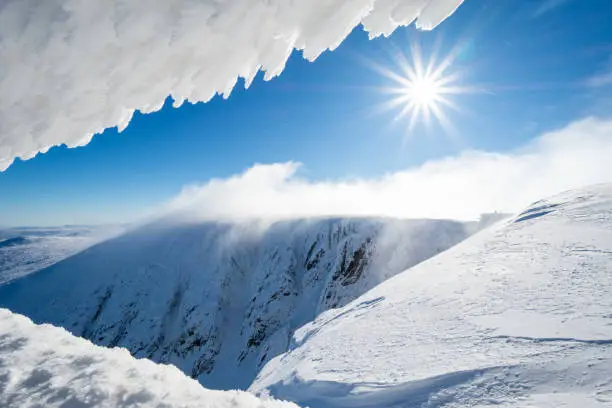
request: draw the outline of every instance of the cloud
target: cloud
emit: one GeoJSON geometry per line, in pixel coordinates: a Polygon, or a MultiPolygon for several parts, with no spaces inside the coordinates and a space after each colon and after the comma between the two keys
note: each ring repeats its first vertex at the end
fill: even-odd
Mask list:
{"type": "Polygon", "coordinates": [[[594,75],[588,78],[585,82],[586,86],[593,88],[598,88],[607,86],[612,85],[612,59],[609,59],[605,65],[605,69],[594,75]]]}
{"type": "Polygon", "coordinates": [[[587,85],[591,87],[600,87],[612,85],[612,72],[609,72],[600,74],[597,75],[592,77],[587,80],[587,85]]]}
{"type": "Polygon", "coordinates": [[[164,207],[163,212],[166,216],[181,218],[185,220],[236,220],[252,218],[267,218],[274,219],[322,216],[393,216],[397,217],[475,219],[482,213],[495,211],[515,212],[534,201],[564,190],[591,184],[612,181],[610,162],[612,155],[612,120],[588,118],[570,124],[563,129],[544,134],[517,150],[507,153],[494,153],[479,151],[467,151],[456,156],[428,162],[421,166],[390,174],[380,178],[344,180],[312,181],[299,176],[299,164],[293,162],[254,166],[243,173],[226,179],[214,179],[204,184],[185,187],[181,193],[164,207]]]}
{"type": "Polygon", "coordinates": [[[400,25],[415,23],[420,28],[431,29],[451,14],[464,0],[307,0],[301,1],[239,0],[129,0],[44,0],[5,0],[0,3],[0,149],[0,171],[5,170],[16,157],[27,159],[56,145],[65,144],[71,147],[88,144],[93,134],[115,126],[122,130],[128,125],[135,110],[147,113],[159,110],[168,95],[172,96],[177,107],[184,102],[205,102],[218,93],[228,96],[240,76],[248,86],[259,70],[265,71],[267,80],[281,73],[293,48],[303,50],[304,57],[313,61],[323,50],[336,48],[354,27],[362,23],[371,36],[387,35],[400,25]]]}
{"type": "Polygon", "coordinates": [[[559,7],[568,3],[573,0],[544,0],[538,7],[533,14],[533,17],[538,17],[542,15],[559,7]]]}

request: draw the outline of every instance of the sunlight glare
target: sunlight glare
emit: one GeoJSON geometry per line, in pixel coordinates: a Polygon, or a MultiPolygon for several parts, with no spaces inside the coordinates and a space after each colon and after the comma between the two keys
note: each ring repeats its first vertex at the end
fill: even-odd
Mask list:
{"type": "Polygon", "coordinates": [[[416,78],[405,87],[404,92],[411,102],[424,108],[429,106],[438,100],[441,88],[437,82],[432,78],[428,76],[416,78]]]}
{"type": "Polygon", "coordinates": [[[456,104],[449,99],[449,95],[471,92],[470,88],[457,86],[458,75],[446,73],[454,58],[453,52],[437,63],[433,55],[425,65],[418,46],[412,46],[409,56],[398,50],[393,57],[399,69],[396,71],[373,62],[372,67],[382,75],[393,82],[393,86],[380,89],[392,97],[381,107],[385,110],[399,108],[399,112],[395,115],[394,122],[409,116],[408,132],[412,131],[418,122],[423,122],[429,127],[431,117],[434,117],[437,121],[448,134],[454,133],[452,125],[442,108],[448,108],[459,110],[456,104]]]}

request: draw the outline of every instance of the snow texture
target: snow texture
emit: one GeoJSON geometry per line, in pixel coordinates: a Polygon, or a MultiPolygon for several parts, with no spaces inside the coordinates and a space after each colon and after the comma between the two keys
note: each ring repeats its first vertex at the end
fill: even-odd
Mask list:
{"type": "Polygon", "coordinates": [[[209,388],[222,389],[247,388],[263,365],[270,359],[286,350],[294,330],[310,321],[327,309],[342,306],[391,276],[445,250],[468,236],[474,226],[452,221],[380,219],[309,219],[278,222],[269,226],[256,223],[207,223],[180,225],[158,223],[146,226],[95,246],[39,272],[0,287],[0,304],[37,322],[46,322],[61,326],[100,345],[125,347],[138,357],[147,357],[155,361],[174,364],[209,388]]]}
{"type": "Polygon", "coordinates": [[[122,131],[129,123],[135,110],[147,113],[160,109],[169,94],[174,100],[174,107],[185,102],[209,101],[216,93],[228,96],[240,76],[249,85],[258,71],[264,70],[266,80],[280,74],[293,49],[303,50],[304,58],[313,60],[325,50],[336,48],[355,26],[362,24],[371,36],[387,35],[400,25],[410,25],[414,20],[419,28],[431,29],[452,13],[464,0],[319,0],[297,1],[273,0],[113,0],[103,1],[59,0],[5,0],[0,4],[0,171],[6,169],[16,157],[27,159],[56,145],[78,146],[87,144],[93,135],[113,126],[122,131]]]}
{"type": "Polygon", "coordinates": [[[173,366],[156,364],[145,359],[136,360],[123,348],[108,349],[96,346],[88,341],[74,337],[64,330],[50,325],[35,325],[28,318],[0,308],[0,407],[28,408],[40,407],[55,408],[77,408],[97,407],[102,408],[137,407],[260,408],[297,408],[295,404],[271,400],[261,400],[248,393],[236,391],[213,391],[202,388],[200,384],[188,378],[173,366]]]}
{"type": "Polygon", "coordinates": [[[535,203],[512,220],[479,233],[447,251],[393,277],[344,307],[328,311],[296,331],[291,341],[290,351],[274,359],[265,366],[249,390],[262,394],[269,394],[315,408],[367,407],[611,407],[612,400],[612,185],[600,185],[565,193],[535,203]]]}
{"type": "Polygon", "coordinates": [[[66,226],[64,227],[42,228],[20,228],[0,229],[0,285],[5,284],[15,279],[37,271],[51,265],[101,241],[117,234],[123,229],[119,226],[99,227],[75,226],[66,226]]]}

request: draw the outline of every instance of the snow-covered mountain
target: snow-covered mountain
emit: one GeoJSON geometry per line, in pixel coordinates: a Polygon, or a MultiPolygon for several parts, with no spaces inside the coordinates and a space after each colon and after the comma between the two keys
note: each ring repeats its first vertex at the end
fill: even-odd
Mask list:
{"type": "Polygon", "coordinates": [[[475,235],[455,247],[388,280],[342,308],[327,311],[298,330],[292,338],[289,352],[275,358],[265,366],[250,389],[256,392],[288,399],[313,408],[352,407],[557,407],[612,407],[612,185],[603,185],[565,193],[534,204],[512,220],[475,235]]]}
{"type": "MultiPolygon", "coordinates": [[[[102,243],[40,271],[0,287],[0,303],[39,322],[52,322],[104,346],[125,345],[134,355],[176,365],[186,373],[215,388],[247,387],[256,394],[280,398],[313,408],[361,407],[366,408],[497,406],[510,407],[612,407],[612,185],[602,185],[564,193],[536,203],[517,216],[461,241],[477,226],[447,221],[403,221],[387,219],[333,219],[288,221],[266,226],[251,224],[150,225],[102,243]]],[[[0,405],[24,406],[19,399],[31,394],[34,402],[43,403],[51,383],[55,392],[82,394],[65,384],[72,374],[61,373],[59,383],[35,367],[55,362],[53,336],[40,328],[32,336],[22,335],[34,325],[8,312],[0,312],[0,386],[11,393],[1,393],[0,405]],[[17,393],[26,384],[27,393],[17,393]]],[[[75,362],[58,366],[68,371],[78,366],[81,357],[100,363],[79,345],[86,341],[64,340],[75,362]]],[[[133,396],[180,406],[180,400],[164,399],[155,391],[152,397],[143,390],[148,377],[143,378],[133,396]]],[[[199,395],[194,382],[177,386],[177,394],[199,395]]],[[[159,370],[149,362],[132,360],[122,354],[129,362],[153,371],[159,370]]],[[[75,380],[94,383],[94,365],[83,378],[75,374],[75,380]]],[[[247,398],[257,407],[257,400],[245,394],[231,394],[233,398],[247,398]]],[[[173,380],[153,375],[173,388],[173,380]]]]}
{"type": "Polygon", "coordinates": [[[168,365],[158,365],[145,359],[136,360],[124,349],[109,349],[96,346],[85,340],[72,336],[64,330],[48,325],[37,326],[24,317],[0,308],[0,407],[28,408],[84,408],[88,407],[107,408],[177,407],[190,408],[298,408],[295,404],[266,399],[261,400],[248,393],[236,391],[213,391],[204,389],[195,380],[188,378],[175,367],[168,365]]]}
{"type": "Polygon", "coordinates": [[[247,388],[265,363],[273,357],[287,350],[293,331],[326,310],[342,306],[391,276],[443,251],[467,237],[475,226],[451,221],[379,219],[316,219],[280,222],[264,226],[258,223],[177,225],[161,222],[143,227],[97,245],[41,271],[0,287],[0,304],[37,322],[53,323],[100,345],[126,347],[136,356],[173,364],[208,387],[221,389],[247,388]]]}
{"type": "Polygon", "coordinates": [[[10,228],[0,229],[0,285],[51,265],[103,240],[120,233],[123,228],[119,226],[94,227],[90,226],[64,226],[60,227],[34,228],[10,228]]]}

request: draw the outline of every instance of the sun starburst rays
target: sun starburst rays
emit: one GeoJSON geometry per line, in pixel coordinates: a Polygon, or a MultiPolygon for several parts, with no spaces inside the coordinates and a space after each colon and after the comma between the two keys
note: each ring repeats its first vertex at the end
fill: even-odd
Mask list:
{"type": "Polygon", "coordinates": [[[393,85],[380,88],[383,93],[387,94],[391,97],[379,107],[383,110],[397,110],[393,123],[408,119],[407,132],[412,132],[417,124],[421,122],[430,127],[433,118],[448,134],[453,133],[453,126],[445,111],[449,109],[459,111],[460,109],[451,98],[452,95],[470,92],[469,88],[458,85],[460,75],[448,71],[453,62],[455,53],[451,51],[445,58],[437,62],[435,49],[428,61],[424,60],[419,47],[412,46],[408,55],[398,50],[392,56],[397,67],[394,69],[376,64],[371,65],[377,72],[390,81],[393,85]]]}

